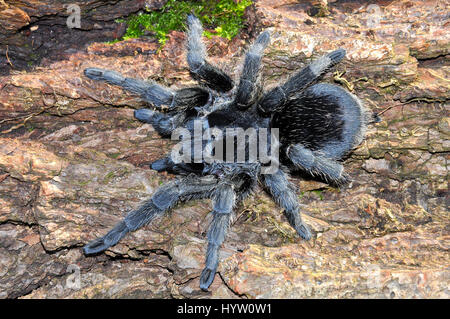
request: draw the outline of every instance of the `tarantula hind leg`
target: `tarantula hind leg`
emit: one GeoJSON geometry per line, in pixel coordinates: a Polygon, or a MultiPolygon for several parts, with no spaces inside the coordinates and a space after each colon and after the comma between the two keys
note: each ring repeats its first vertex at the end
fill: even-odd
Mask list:
{"type": "Polygon", "coordinates": [[[228,230],[233,209],[236,199],[236,195],[231,184],[225,183],[221,183],[216,189],[213,195],[213,219],[207,234],[208,242],[205,265],[200,277],[200,288],[206,292],[214,279],[218,264],[219,258],[219,249],[225,238],[227,230],[228,230]]]}
{"type": "Polygon", "coordinates": [[[308,149],[300,144],[297,144],[290,147],[287,152],[287,155],[294,165],[308,172],[313,175],[317,175],[323,178],[328,182],[330,182],[336,185],[342,185],[348,183],[350,180],[346,173],[345,175],[343,164],[308,149]]]}
{"type": "Polygon", "coordinates": [[[194,199],[209,198],[213,190],[217,184],[217,179],[211,175],[200,178],[186,177],[182,179],[171,182],[162,187],[157,190],[150,200],[146,201],[137,209],[132,211],[120,222],[104,236],[94,240],[87,244],[83,249],[85,254],[95,254],[105,250],[114,245],[129,232],[134,231],[155,219],[156,217],[160,216],[175,206],[179,201],[186,201],[194,199]]]}
{"type": "Polygon", "coordinates": [[[289,97],[305,88],[316,80],[319,79],[324,72],[331,67],[339,63],[345,56],[346,51],[343,49],[338,49],[320,57],[307,66],[303,68],[292,76],[282,85],[275,87],[265,94],[258,103],[259,109],[265,113],[270,113],[282,107],[289,97]]]}
{"type": "Polygon", "coordinates": [[[293,185],[289,182],[285,173],[280,168],[276,173],[261,175],[263,184],[279,206],[284,209],[286,217],[291,225],[302,239],[309,240],[312,236],[310,230],[303,222],[300,214],[298,200],[293,185]]]}

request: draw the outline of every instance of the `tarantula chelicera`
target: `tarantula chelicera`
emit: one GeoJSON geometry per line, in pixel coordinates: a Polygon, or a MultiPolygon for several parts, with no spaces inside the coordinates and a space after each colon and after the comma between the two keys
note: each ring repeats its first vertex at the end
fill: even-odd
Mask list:
{"type": "MultiPolygon", "coordinates": [[[[184,176],[159,188],[150,199],[131,212],[107,234],[87,244],[83,249],[86,254],[98,253],[114,245],[129,232],[134,231],[171,209],[178,203],[194,199],[213,199],[212,219],[207,236],[208,243],[205,265],[200,277],[200,289],[207,290],[214,278],[218,264],[219,249],[225,238],[233,213],[233,207],[251,193],[259,181],[279,206],[284,209],[288,221],[303,239],[309,240],[312,235],[300,216],[299,206],[294,188],[288,180],[288,174],[293,171],[302,170],[337,184],[345,183],[348,179],[339,160],[352,149],[362,142],[367,124],[376,120],[377,116],[365,108],[357,97],[338,86],[325,83],[313,84],[327,70],[342,60],[346,54],[342,48],[321,57],[291,76],[284,84],[277,86],[266,92],[262,91],[258,75],[263,51],[270,41],[269,31],[261,33],[246,54],[239,83],[235,86],[231,78],[224,72],[206,61],[206,49],[201,39],[203,31],[200,21],[191,15],[188,19],[187,59],[191,75],[202,84],[197,87],[184,88],[174,91],[156,84],[124,77],[117,72],[95,68],[87,68],[84,72],[88,78],[118,85],[129,91],[138,94],[160,111],[165,108],[165,113],[147,109],[135,110],[135,116],[138,120],[149,123],[163,136],[170,136],[178,127],[194,134],[196,121],[202,127],[223,130],[231,128],[253,129],[259,131],[278,128],[278,137],[268,139],[258,147],[271,148],[271,163],[280,164],[274,169],[263,172],[268,163],[257,160],[249,160],[249,152],[245,151],[244,161],[236,161],[237,150],[232,151],[231,161],[206,160],[180,161],[168,156],[152,163],[151,167],[157,171],[165,171],[184,176]],[[272,152],[273,148],[278,150],[277,157],[272,152]]],[[[194,157],[205,151],[208,140],[202,142],[200,149],[193,148],[194,157]]],[[[246,146],[255,145],[246,140],[246,146]]]]}

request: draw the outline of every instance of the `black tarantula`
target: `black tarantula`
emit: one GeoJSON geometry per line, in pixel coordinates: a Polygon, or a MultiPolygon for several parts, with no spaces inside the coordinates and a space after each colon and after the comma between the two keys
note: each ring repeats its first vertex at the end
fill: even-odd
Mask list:
{"type": "MultiPolygon", "coordinates": [[[[105,81],[140,95],[157,109],[166,108],[166,112],[159,112],[148,109],[135,110],[135,116],[138,120],[149,123],[163,136],[170,136],[175,129],[183,128],[193,133],[195,120],[200,122],[203,127],[225,130],[229,128],[252,128],[256,130],[279,128],[279,138],[267,143],[265,147],[279,150],[279,167],[269,173],[264,173],[265,162],[248,160],[227,162],[219,161],[175,161],[170,155],[151,164],[152,169],[169,172],[184,176],[159,188],[150,199],[134,210],[104,236],[91,242],[84,247],[85,254],[99,253],[114,245],[129,232],[134,231],[170,210],[178,203],[196,199],[212,199],[213,217],[207,235],[208,243],[205,265],[200,277],[200,289],[207,290],[214,278],[218,264],[219,249],[225,238],[235,204],[249,195],[259,181],[279,206],[284,209],[288,221],[301,237],[307,240],[311,239],[311,232],[302,220],[294,188],[287,178],[289,172],[302,170],[337,184],[346,183],[348,179],[339,160],[352,149],[362,142],[367,124],[376,120],[377,116],[365,108],[357,97],[338,86],[325,83],[313,84],[327,70],[342,60],[346,54],[342,48],[321,57],[291,76],[284,84],[275,87],[267,92],[262,92],[258,75],[263,51],[270,41],[269,31],[261,33],[246,54],[241,76],[237,87],[227,74],[206,61],[206,50],[201,38],[203,31],[200,21],[190,14],[188,21],[187,60],[192,77],[200,82],[201,86],[181,89],[174,91],[156,84],[124,77],[117,72],[95,68],[87,68],[83,73],[90,79],[105,81]]],[[[278,157],[271,156],[271,161],[278,164],[278,157]]]]}

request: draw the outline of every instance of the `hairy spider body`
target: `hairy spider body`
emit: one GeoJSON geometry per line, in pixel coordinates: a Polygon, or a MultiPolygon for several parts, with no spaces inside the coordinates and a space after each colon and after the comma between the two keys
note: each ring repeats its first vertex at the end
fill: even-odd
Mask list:
{"type": "MultiPolygon", "coordinates": [[[[302,221],[294,187],[286,178],[291,171],[302,170],[337,184],[345,183],[348,179],[339,160],[362,141],[367,124],[375,120],[376,116],[365,108],[357,97],[338,86],[325,83],[314,84],[324,72],[342,60],[346,53],[342,48],[323,56],[290,77],[285,83],[265,92],[261,88],[259,74],[262,54],[270,39],[268,31],[261,33],[246,55],[239,83],[235,85],[228,75],[206,61],[206,50],[201,39],[203,29],[198,19],[189,15],[188,22],[187,60],[192,77],[199,81],[201,86],[173,91],[157,84],[124,77],[117,72],[94,68],[85,69],[85,75],[91,79],[106,81],[140,95],[158,110],[142,109],[135,111],[135,117],[144,122],[151,123],[162,136],[170,136],[178,127],[194,133],[197,120],[203,128],[213,128],[224,130],[229,128],[279,129],[279,140],[268,139],[265,147],[272,150],[276,148],[280,150],[280,159],[270,156],[273,161],[280,161],[280,166],[270,173],[262,172],[266,164],[259,161],[250,161],[246,150],[244,162],[236,161],[237,151],[233,153],[231,162],[209,162],[195,160],[195,148],[190,161],[179,162],[168,156],[152,163],[151,167],[158,171],[165,171],[184,176],[163,186],[154,193],[152,197],[137,209],[132,211],[118,224],[104,236],[89,243],[83,248],[86,254],[98,253],[114,245],[129,232],[136,230],[174,207],[177,203],[197,199],[212,199],[213,217],[207,236],[208,243],[205,266],[200,277],[200,288],[206,290],[213,281],[219,260],[219,249],[225,238],[233,213],[233,207],[251,193],[259,181],[279,206],[284,209],[288,221],[301,237],[307,240],[311,238],[311,232],[302,221]],[[159,112],[162,106],[167,106],[167,113],[159,112]]],[[[207,141],[202,141],[200,152],[204,152],[207,141]]]]}

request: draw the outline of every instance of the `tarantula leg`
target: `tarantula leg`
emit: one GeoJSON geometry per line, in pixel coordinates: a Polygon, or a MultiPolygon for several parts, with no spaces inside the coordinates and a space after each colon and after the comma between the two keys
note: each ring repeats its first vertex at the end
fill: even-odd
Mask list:
{"type": "Polygon", "coordinates": [[[178,90],[174,92],[169,89],[159,85],[154,82],[148,82],[136,79],[123,77],[120,73],[114,71],[95,68],[88,68],[84,70],[84,74],[89,78],[94,80],[103,81],[120,86],[129,91],[140,95],[143,99],[157,107],[161,107],[163,104],[169,106],[169,110],[181,110],[189,108],[193,106],[202,106],[211,101],[211,94],[205,89],[198,87],[186,88],[178,90]]]}
{"type": "Polygon", "coordinates": [[[293,185],[289,182],[285,173],[280,169],[275,173],[262,175],[262,182],[278,205],[285,210],[285,214],[292,227],[297,231],[298,235],[304,239],[309,240],[311,237],[311,233],[308,227],[303,222],[299,210],[299,206],[296,193],[295,193],[293,185]]]}
{"type": "Polygon", "coordinates": [[[165,171],[172,174],[179,175],[187,175],[191,174],[202,175],[204,168],[204,163],[175,163],[170,156],[163,158],[159,159],[151,163],[151,168],[159,172],[165,171]]]}
{"type": "Polygon", "coordinates": [[[204,84],[214,90],[221,92],[225,92],[231,90],[234,84],[231,78],[226,73],[210,64],[206,60],[206,48],[202,41],[203,28],[199,19],[192,15],[189,15],[187,21],[188,26],[187,59],[191,74],[193,78],[204,84]]]}
{"type": "Polygon", "coordinates": [[[225,238],[229,226],[233,208],[236,200],[236,195],[231,184],[223,183],[216,188],[213,197],[213,219],[207,234],[208,242],[206,257],[205,267],[202,272],[200,278],[200,288],[205,291],[206,291],[213,281],[215,276],[219,260],[219,249],[225,238]]]}
{"type": "Polygon", "coordinates": [[[175,115],[165,114],[155,111],[148,109],[140,109],[134,111],[134,115],[137,120],[151,124],[160,135],[164,137],[169,137],[174,129],[182,125],[185,118],[185,113],[176,113],[175,115]]]}
{"type": "Polygon", "coordinates": [[[155,219],[175,206],[179,201],[187,201],[192,199],[209,198],[213,190],[217,184],[217,179],[212,176],[206,176],[201,178],[196,178],[188,177],[169,183],[158,189],[151,199],[145,202],[137,209],[132,211],[126,216],[124,220],[120,222],[104,236],[89,243],[83,248],[85,254],[93,254],[101,252],[114,245],[129,232],[134,231],[155,219]]]}
{"type": "Polygon", "coordinates": [[[258,86],[258,77],[260,69],[262,55],[264,50],[270,41],[270,33],[267,31],[259,35],[255,42],[247,53],[246,56],[236,96],[235,101],[239,109],[243,110],[249,107],[256,95],[258,86]]]}
{"type": "Polygon", "coordinates": [[[103,81],[120,86],[126,90],[138,94],[147,101],[158,107],[162,105],[172,105],[174,99],[175,93],[170,90],[159,85],[153,82],[153,83],[131,78],[126,78],[119,73],[114,71],[97,68],[87,68],[83,72],[88,78],[99,81],[103,81]]]}
{"type": "Polygon", "coordinates": [[[345,174],[343,165],[336,161],[308,149],[300,144],[296,144],[288,148],[287,153],[288,158],[297,166],[307,171],[313,175],[319,175],[329,182],[332,182],[338,185],[346,184],[349,180],[348,176],[345,174]]]}
{"type": "Polygon", "coordinates": [[[316,80],[328,69],[338,63],[344,58],[346,51],[343,49],[338,49],[319,58],[289,78],[283,85],[275,87],[264,95],[258,103],[259,109],[264,113],[270,113],[282,107],[288,98],[293,94],[303,89],[316,80]]]}

